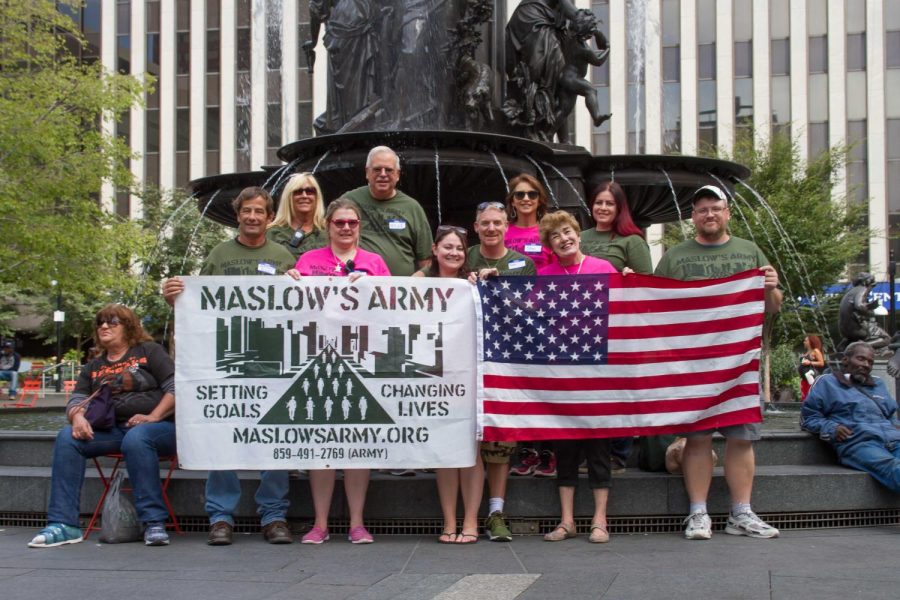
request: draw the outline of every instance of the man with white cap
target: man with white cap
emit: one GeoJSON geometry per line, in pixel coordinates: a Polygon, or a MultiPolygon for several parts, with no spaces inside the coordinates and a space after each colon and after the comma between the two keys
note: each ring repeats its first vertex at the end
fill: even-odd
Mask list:
{"type": "MultiPolygon", "coordinates": [[[[751,509],[750,501],[755,470],[755,458],[752,442],[760,438],[760,423],[751,423],[688,433],[683,456],[684,480],[690,503],[690,512],[685,521],[684,535],[688,539],[710,539],[712,532],[706,503],[712,477],[712,435],[716,430],[726,438],[725,475],[732,502],[725,533],[761,538],[778,537],[779,531],[759,518],[751,509]]],[[[682,280],[721,278],[757,267],[765,276],[765,311],[773,314],[780,309],[782,298],[778,285],[778,274],[760,249],[751,241],[729,235],[727,230],[730,214],[727,195],[720,187],[709,185],[696,190],[693,199],[692,220],[696,230],[695,238],[684,242],[668,250],[655,270],[655,275],[682,280]]]]}

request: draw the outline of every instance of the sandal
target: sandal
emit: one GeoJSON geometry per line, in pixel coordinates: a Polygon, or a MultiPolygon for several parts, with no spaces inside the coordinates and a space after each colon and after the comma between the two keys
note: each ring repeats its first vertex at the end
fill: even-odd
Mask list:
{"type": "Polygon", "coordinates": [[[544,540],[552,542],[561,541],[576,537],[577,535],[574,524],[559,523],[555,529],[544,536],[544,540]]]}
{"type": "Polygon", "coordinates": [[[442,532],[438,538],[437,542],[441,544],[453,544],[457,543],[458,534],[455,532],[442,532]]]}
{"type": "Polygon", "coordinates": [[[595,523],[591,525],[589,541],[592,543],[605,543],[609,542],[609,533],[605,524],[595,523]]]}
{"type": "Polygon", "coordinates": [[[461,532],[463,533],[458,534],[456,539],[456,543],[463,545],[474,544],[478,542],[478,534],[468,533],[461,532]]]}

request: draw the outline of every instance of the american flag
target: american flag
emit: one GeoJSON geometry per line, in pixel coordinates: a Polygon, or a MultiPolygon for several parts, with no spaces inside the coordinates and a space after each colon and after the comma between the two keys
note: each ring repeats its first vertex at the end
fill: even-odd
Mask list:
{"type": "Polygon", "coordinates": [[[764,276],[755,269],[721,279],[684,281],[634,274],[494,278],[479,283],[478,384],[480,435],[488,441],[571,439],[677,433],[760,421],[759,366],[764,315],[764,276]]]}

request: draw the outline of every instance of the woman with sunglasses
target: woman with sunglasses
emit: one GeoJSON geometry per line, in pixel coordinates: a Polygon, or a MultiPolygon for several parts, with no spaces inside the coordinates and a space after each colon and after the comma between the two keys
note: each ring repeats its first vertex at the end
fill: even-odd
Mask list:
{"type": "Polygon", "coordinates": [[[81,492],[87,459],[120,451],[125,457],[128,475],[134,490],[134,503],[137,514],[144,527],[144,541],[147,546],[167,545],[170,541],[165,529],[168,512],[162,493],[159,471],[159,456],[176,453],[174,378],[174,364],[164,349],[151,339],[132,310],[120,304],[107,304],[95,317],[94,342],[102,352],[83,367],[65,412],[70,423],[59,432],[54,446],[49,504],[47,512],[48,524],[28,545],[32,547],[49,547],[82,542],[79,520],[81,492]],[[91,395],[109,392],[115,411],[115,423],[108,429],[93,426],[86,418],[86,401],[91,395]]]}
{"type": "Polygon", "coordinates": [[[541,243],[539,228],[539,222],[548,211],[548,200],[546,190],[536,178],[528,174],[521,174],[509,180],[509,192],[506,198],[506,208],[510,223],[505,236],[505,246],[531,259],[538,270],[556,259],[552,251],[541,243]]]}
{"type": "Polygon", "coordinates": [[[359,248],[360,230],[360,218],[359,209],[355,202],[346,198],[341,198],[329,204],[325,217],[327,243],[325,247],[305,252],[297,261],[294,268],[286,273],[295,278],[302,276],[341,276],[353,273],[361,273],[376,276],[387,276],[391,274],[386,264],[380,255],[359,248]]]}
{"type": "MultiPolygon", "coordinates": [[[[444,544],[469,544],[476,543],[478,539],[478,512],[481,502],[484,483],[484,469],[481,461],[480,452],[476,452],[476,463],[473,467],[457,468],[436,468],[437,485],[443,517],[443,528],[437,542],[444,544]],[[460,492],[463,500],[464,514],[461,531],[457,534],[457,502],[460,492]]],[[[429,268],[414,273],[413,277],[444,277],[464,279],[468,278],[468,271],[466,267],[467,233],[464,228],[448,225],[442,225],[437,228],[432,249],[432,259],[429,268]]],[[[472,444],[476,444],[473,430],[472,444]]]]}
{"type": "MultiPolygon", "coordinates": [[[[652,274],[652,264],[648,245],[642,230],[636,226],[632,219],[626,195],[622,187],[617,182],[605,181],[597,185],[589,195],[592,215],[596,224],[595,228],[583,232],[581,238],[582,251],[588,255],[607,260],[621,273],[626,267],[640,274],[652,274]]],[[[626,462],[632,451],[633,438],[615,438],[611,443],[613,473],[625,472],[626,462]]]]}
{"type": "MultiPolygon", "coordinates": [[[[297,280],[302,276],[350,276],[351,280],[365,274],[376,276],[389,276],[390,272],[383,259],[378,255],[358,248],[360,217],[356,203],[346,197],[331,202],[325,214],[326,231],[329,243],[326,247],[306,252],[298,260],[294,268],[286,273],[297,280]]],[[[320,544],[330,539],[328,520],[337,472],[333,469],[315,469],[309,471],[309,476],[315,515],[314,527],[301,538],[303,544],[320,544]]],[[[350,513],[349,541],[354,544],[372,543],[374,539],[364,526],[363,514],[370,474],[370,469],[344,469],[343,482],[350,513]]]]}
{"type": "Polygon", "coordinates": [[[266,239],[285,246],[296,258],[306,251],[323,247],[327,242],[325,234],[324,204],[321,189],[315,177],[310,173],[305,172],[291,175],[286,183],[282,192],[276,216],[268,227],[266,239]]]}

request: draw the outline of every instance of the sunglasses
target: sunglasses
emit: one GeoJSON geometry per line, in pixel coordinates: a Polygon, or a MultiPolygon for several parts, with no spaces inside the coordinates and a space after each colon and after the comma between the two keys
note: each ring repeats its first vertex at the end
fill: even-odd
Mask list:
{"type": "Polygon", "coordinates": [[[467,232],[464,228],[452,225],[441,225],[437,227],[435,237],[439,237],[442,233],[453,232],[459,234],[463,239],[467,239],[467,232]]]}
{"type": "Polygon", "coordinates": [[[503,203],[494,201],[489,201],[487,202],[483,202],[477,205],[477,211],[481,212],[489,208],[505,211],[507,209],[503,203]]]}
{"type": "Polygon", "coordinates": [[[304,194],[313,196],[317,195],[316,189],[313,187],[302,187],[296,188],[293,192],[293,194],[304,194]]]}
{"type": "Polygon", "coordinates": [[[329,222],[340,230],[346,226],[350,228],[350,229],[354,229],[359,226],[361,220],[355,219],[334,219],[329,222]]]}
{"type": "Polygon", "coordinates": [[[117,317],[113,317],[109,318],[98,317],[95,322],[96,328],[100,328],[102,325],[107,324],[111,328],[115,327],[120,325],[120,321],[117,317]]]}
{"type": "Polygon", "coordinates": [[[524,200],[526,197],[530,200],[537,200],[539,197],[539,192],[532,190],[528,191],[513,191],[513,197],[517,200],[524,200]]]}

